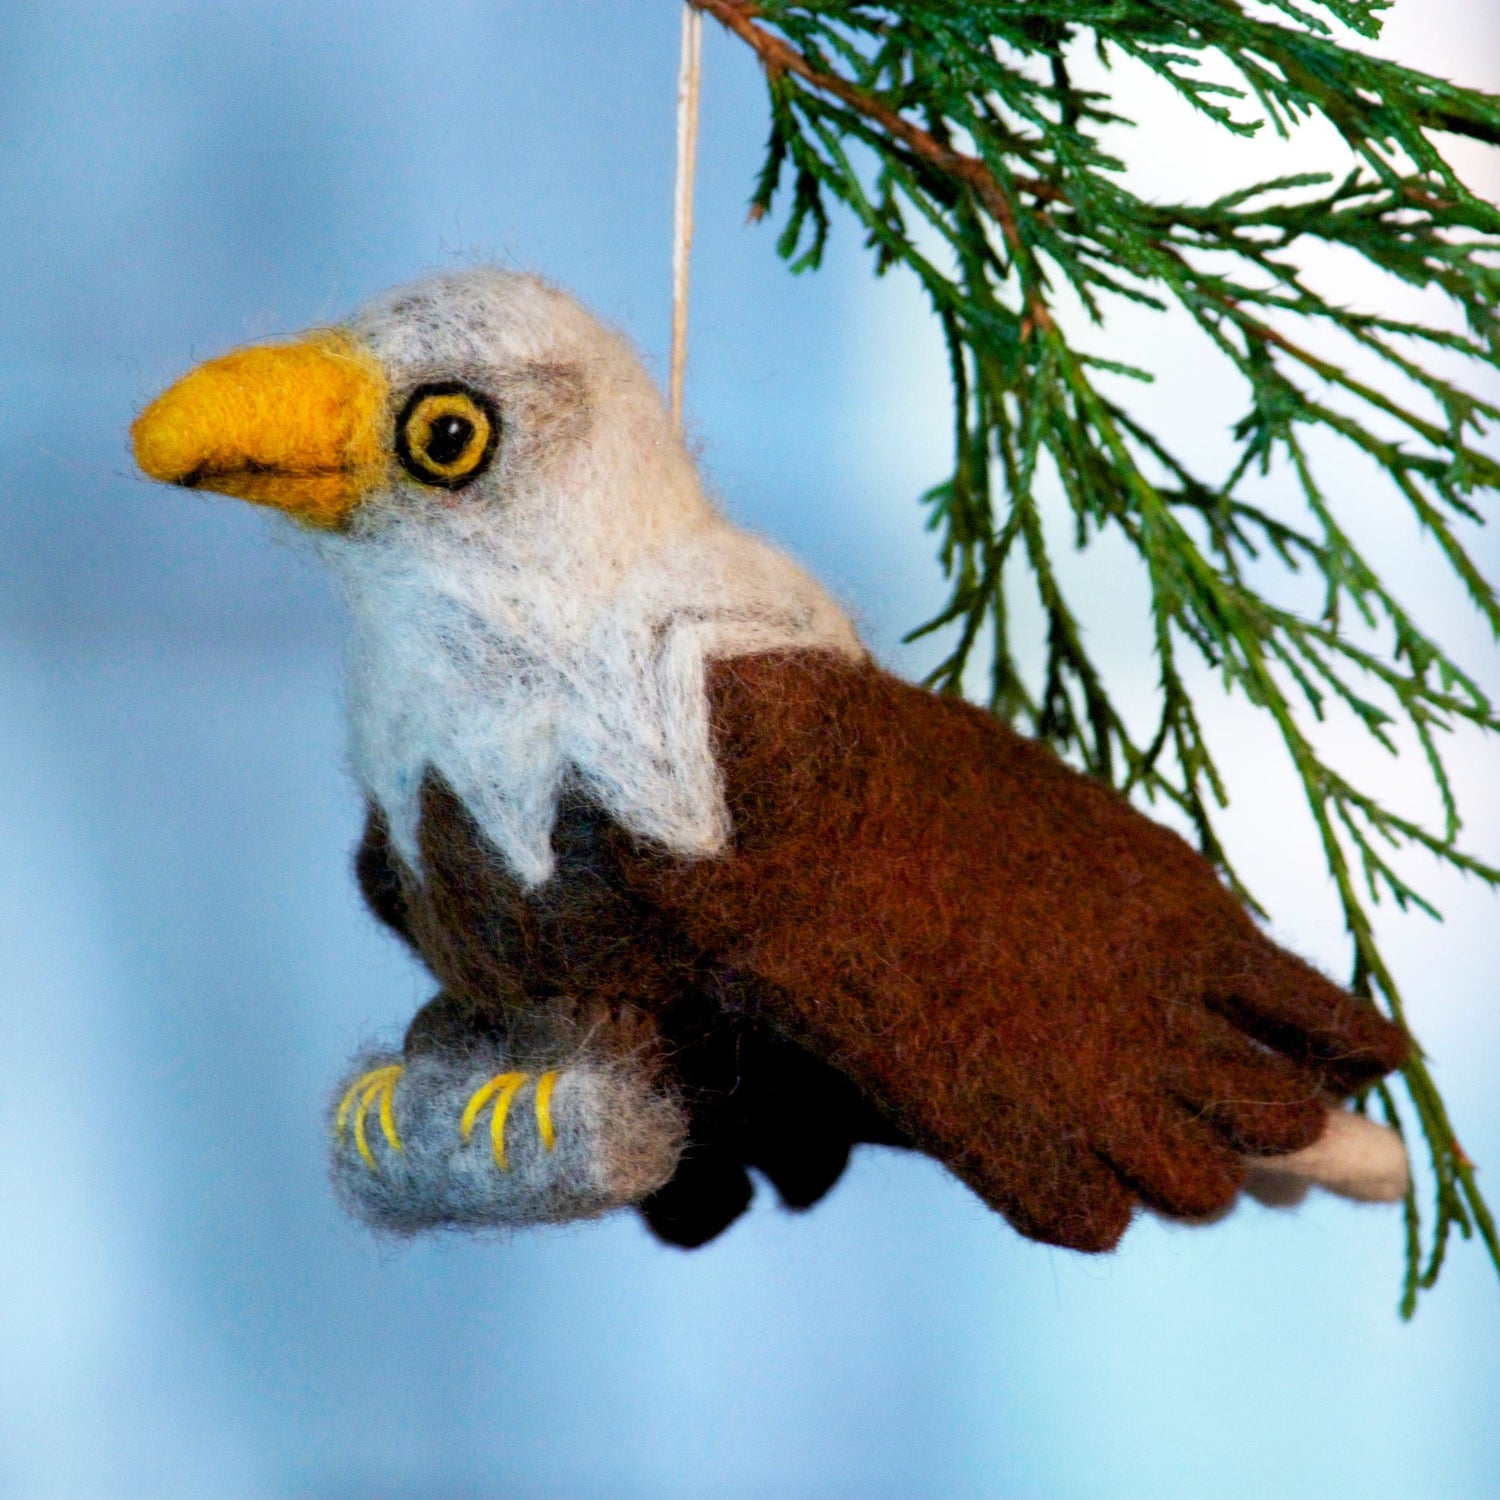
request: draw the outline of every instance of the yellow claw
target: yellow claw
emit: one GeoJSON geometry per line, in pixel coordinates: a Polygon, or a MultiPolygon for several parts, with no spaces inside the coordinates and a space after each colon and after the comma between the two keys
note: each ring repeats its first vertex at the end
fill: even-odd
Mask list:
{"type": "Polygon", "coordinates": [[[551,1097],[559,1076],[558,1072],[549,1070],[542,1075],[538,1082],[535,1097],[535,1113],[539,1136],[545,1150],[549,1152],[553,1150],[555,1145],[555,1133],[551,1115],[551,1097]]]}
{"type": "Polygon", "coordinates": [[[460,1136],[465,1143],[470,1139],[476,1122],[485,1105],[493,1098],[494,1106],[491,1123],[492,1150],[496,1165],[501,1171],[508,1170],[504,1147],[504,1129],[510,1106],[517,1092],[529,1080],[529,1074],[522,1072],[504,1072],[493,1077],[474,1093],[467,1105],[460,1120],[460,1136]]]}
{"type": "Polygon", "coordinates": [[[390,1064],[366,1073],[357,1078],[343,1096],[335,1120],[335,1138],[342,1138],[352,1112],[354,1120],[353,1134],[356,1146],[367,1167],[373,1172],[377,1165],[366,1135],[366,1122],[369,1108],[379,1099],[379,1116],[383,1134],[391,1149],[400,1153],[404,1148],[395,1125],[393,1100],[396,1083],[404,1070],[402,1064],[390,1064]]]}
{"type": "MultiPolygon", "coordinates": [[[[492,1153],[496,1166],[503,1171],[509,1171],[504,1142],[506,1121],[515,1096],[530,1079],[529,1073],[512,1071],[495,1075],[472,1095],[460,1119],[460,1138],[467,1143],[486,1104],[494,1100],[491,1128],[492,1153]]],[[[550,1112],[551,1095],[559,1075],[550,1070],[537,1081],[535,1105],[538,1133],[546,1150],[552,1150],[555,1144],[555,1135],[550,1112]]]]}

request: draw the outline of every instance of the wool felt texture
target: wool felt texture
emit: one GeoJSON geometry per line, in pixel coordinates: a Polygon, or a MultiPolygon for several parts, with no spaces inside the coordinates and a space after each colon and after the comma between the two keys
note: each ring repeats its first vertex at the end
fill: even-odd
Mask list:
{"type": "MultiPolygon", "coordinates": [[[[1246,1158],[1303,1151],[1326,1134],[1330,1106],[1403,1061],[1407,1044],[1400,1030],[1267,938],[1186,842],[977,708],[913,688],[875,667],[817,653],[780,653],[716,663],[711,672],[714,736],[736,839],[723,857],[684,862],[624,834],[624,877],[704,952],[767,983],[764,1002],[787,1033],[853,1079],[873,1104],[1029,1236],[1083,1250],[1111,1248],[1139,1203],[1184,1219],[1217,1215],[1245,1183],[1246,1158]]],[[[1348,1134],[1343,1129],[1325,1145],[1331,1160],[1348,1134]]]]}
{"type": "Polygon", "coordinates": [[[901,683],[873,665],[846,615],[811,576],[714,507],[649,378],[624,340],[539,279],[480,267],[380,296],[317,347],[347,347],[360,371],[345,404],[303,401],[303,367],[267,351],[241,351],[233,402],[219,399],[224,380],[191,374],[144,412],[134,435],[144,468],[180,483],[274,484],[277,505],[309,528],[355,619],[348,694],[352,764],[372,811],[360,874],[372,906],[416,946],[443,988],[407,1036],[404,1069],[477,1045],[562,1075],[568,1058],[598,1059],[680,1110],[686,1142],[672,1178],[641,1201],[653,1229],[682,1245],[707,1239],[748,1201],[746,1166],[762,1170],[794,1205],[817,1198],[861,1139],[914,1145],[935,1155],[1028,1235],[1085,1250],[1112,1246],[1137,1206],[1204,1219],[1234,1200],[1253,1160],[1280,1156],[1345,1187],[1388,1168],[1331,1121],[1335,1103],[1402,1060],[1399,1030],[1264,937],[1187,844],[981,712],[901,683]],[[307,452],[339,456],[337,506],[305,486],[307,452]],[[295,440],[266,431],[258,413],[284,412],[295,440]],[[164,411],[177,438],[170,463],[158,456],[164,411]],[[424,407],[437,394],[465,393],[475,407],[424,407]]]}
{"type": "Polygon", "coordinates": [[[365,348],[342,331],[331,330],[300,341],[235,351],[204,363],[152,402],[133,425],[136,462],[152,478],[192,488],[202,488],[295,512],[318,527],[339,525],[362,493],[383,476],[389,464],[386,412],[388,394],[383,371],[365,348]]]}
{"type": "Polygon", "coordinates": [[[331,1120],[331,1173],[337,1196],[349,1211],[377,1229],[403,1234],[439,1227],[515,1227],[590,1218],[640,1200],[672,1178],[681,1154],[683,1126],[675,1101],[621,1058],[575,1053],[551,1074],[492,1042],[470,1037],[465,1046],[403,1055],[366,1054],[340,1089],[331,1120]],[[372,1095],[361,1083],[384,1072],[388,1093],[372,1095]],[[368,1117],[385,1105],[385,1113],[379,1129],[368,1117]]]}
{"type": "Polygon", "coordinates": [[[559,796],[576,783],[621,822],[684,854],[709,854],[726,846],[727,817],[709,742],[703,671],[709,658],[787,647],[820,648],[859,658],[865,653],[845,615],[816,581],[768,544],[732,526],[710,504],[653,386],[629,347],[563,295],[531,278],[472,272],[403,289],[361,313],[351,328],[387,370],[396,401],[433,380],[454,380],[486,393],[501,417],[502,441],[487,471],[456,495],[405,478],[366,499],[344,530],[318,537],[356,621],[348,698],[355,770],[407,863],[415,866],[419,789],[430,767],[454,789],[508,865],[529,885],[552,873],[551,831],[559,796]]]}
{"type": "Polygon", "coordinates": [[[1319,1138],[1300,1151],[1284,1157],[1268,1156],[1252,1161],[1246,1189],[1265,1203],[1290,1206],[1301,1200],[1312,1181],[1350,1200],[1376,1203],[1397,1201],[1405,1194],[1409,1180],[1409,1164],[1399,1136],[1365,1116],[1341,1111],[1332,1114],[1319,1138]]]}
{"type": "Polygon", "coordinates": [[[452,790],[432,774],[422,791],[421,878],[393,852],[380,812],[372,809],[356,861],[358,880],[372,910],[421,954],[444,989],[413,1021],[403,1045],[407,1058],[458,1053],[478,1043],[532,1059],[538,1069],[579,1048],[650,1084],[647,1092],[671,1097],[682,1114],[687,1138],[677,1174],[641,1202],[643,1217],[659,1238],[684,1247],[700,1245],[723,1230],[752,1200],[748,1167],[762,1172],[788,1208],[808,1208],[836,1183],[855,1143],[905,1144],[905,1139],[843,1075],[782,1036],[761,1016],[755,982],[693,951],[623,881],[613,840],[619,826],[580,793],[563,800],[554,833],[556,872],[542,887],[526,887],[504,865],[452,790]]]}
{"type": "Polygon", "coordinates": [[[455,381],[425,383],[414,390],[396,420],[396,456],[408,473],[421,482],[457,490],[476,480],[492,459],[500,437],[500,420],[488,397],[455,381]]]}

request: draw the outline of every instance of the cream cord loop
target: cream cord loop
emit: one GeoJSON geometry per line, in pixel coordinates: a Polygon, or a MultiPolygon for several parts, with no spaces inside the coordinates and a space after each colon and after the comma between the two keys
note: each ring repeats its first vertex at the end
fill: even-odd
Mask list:
{"type": "Polygon", "coordinates": [[[670,406],[674,422],[680,431],[683,419],[683,395],[686,352],[689,261],[693,234],[693,192],[696,156],[701,62],[702,14],[690,4],[683,4],[680,65],[678,78],[677,143],[672,266],[673,294],[670,387],[670,406]]]}

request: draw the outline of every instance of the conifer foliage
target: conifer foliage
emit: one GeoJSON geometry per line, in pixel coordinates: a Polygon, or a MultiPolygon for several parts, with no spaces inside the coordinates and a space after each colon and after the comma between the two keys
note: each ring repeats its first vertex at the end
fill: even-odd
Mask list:
{"type": "MultiPolygon", "coordinates": [[[[1471,605],[1500,636],[1500,601],[1469,547],[1500,480],[1490,429],[1500,357],[1500,212],[1470,191],[1442,155],[1444,132],[1500,146],[1500,101],[1360,51],[1378,33],[1384,0],[913,0],[909,3],[689,0],[756,52],[769,89],[770,145],[751,200],[752,218],[780,211],[779,252],[797,272],[819,266],[839,207],[854,216],[881,271],[900,266],[918,276],[947,343],[955,410],[953,471],[924,496],[951,592],[945,609],[915,631],[953,641],[931,683],[953,693],[987,666],[989,705],[1101,779],[1179,810],[1231,886],[1254,907],[1216,830],[1226,791],[1190,688],[1199,662],[1271,719],[1303,789],[1351,936],[1353,988],[1404,1021],[1401,993],[1375,938],[1374,903],[1432,909],[1403,871],[1417,850],[1495,887],[1500,871],[1459,845],[1460,816],[1443,755],[1443,735],[1459,724],[1500,731],[1496,706],[1387,588],[1341,518],[1358,498],[1324,487],[1330,448],[1353,449],[1412,511],[1471,605]],[[1108,93],[1073,80],[1085,51],[1109,67],[1144,66],[1218,132],[1288,134],[1321,117],[1348,154],[1343,175],[1308,172],[1225,188],[1209,202],[1153,203],[1135,195],[1104,137],[1122,121],[1108,93]],[[1244,399],[1225,473],[1202,474],[1174,451],[1181,441],[1132,417],[1120,380],[1153,376],[1110,355],[1108,313],[1124,301],[1187,317],[1239,375],[1244,399]],[[1111,530],[1128,545],[1149,585],[1159,690],[1152,729],[1133,731],[1111,693],[1056,566],[1042,497],[1064,495],[1078,548],[1111,530]],[[1316,727],[1331,709],[1351,714],[1384,749],[1410,757],[1437,790],[1434,823],[1392,809],[1329,762],[1316,727]],[[1329,300],[1302,268],[1308,247],[1334,247],[1401,281],[1442,292],[1448,316],[1413,322],[1329,300]],[[1045,664],[1038,681],[1023,677],[1008,628],[1007,590],[1034,588],[1045,622],[1045,664]],[[1266,560],[1319,580],[1322,608],[1306,613],[1276,603],[1266,560]],[[1255,478],[1278,468],[1292,477],[1301,505],[1291,520],[1256,499],[1255,478]]],[[[1366,1104],[1426,1143],[1433,1210],[1408,1197],[1403,1312],[1435,1281],[1453,1232],[1479,1236],[1500,1269],[1500,1237],[1420,1053],[1405,1071],[1406,1102],[1382,1085],[1366,1104]]]]}

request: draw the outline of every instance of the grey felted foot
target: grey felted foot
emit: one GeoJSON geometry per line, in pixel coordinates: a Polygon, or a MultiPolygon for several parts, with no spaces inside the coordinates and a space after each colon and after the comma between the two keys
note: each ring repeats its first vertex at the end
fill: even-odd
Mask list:
{"type": "Polygon", "coordinates": [[[580,1056],[542,1067],[489,1048],[450,1052],[365,1055],[336,1094],[331,1123],[331,1173],[337,1194],[349,1211],[377,1229],[406,1233],[442,1226],[522,1226],[591,1218],[640,1201],[672,1178],[681,1154],[686,1125],[679,1104],[626,1061],[580,1056]]]}

